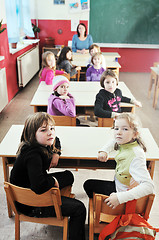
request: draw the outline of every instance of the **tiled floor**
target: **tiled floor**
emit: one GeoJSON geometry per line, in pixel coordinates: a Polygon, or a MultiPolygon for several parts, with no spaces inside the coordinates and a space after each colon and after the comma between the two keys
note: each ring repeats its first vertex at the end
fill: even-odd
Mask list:
{"type": "MultiPolygon", "coordinates": [[[[137,109],[136,112],[139,116],[143,124],[143,127],[148,127],[157,143],[159,146],[159,133],[158,135],[159,128],[158,124],[159,114],[159,102],[158,107],[155,111],[152,107],[152,98],[148,100],[147,96],[150,74],[144,73],[145,74],[135,73],[120,73],[120,80],[125,82],[135,97],[143,103],[143,109],[137,109]]],[[[25,119],[29,114],[33,113],[33,109],[30,105],[30,102],[38,85],[38,76],[36,76],[25,88],[21,90],[11,102],[0,114],[0,143],[12,124],[24,124],[25,119]]],[[[24,240],[28,239],[29,240],[36,239],[40,240],[47,239],[53,239],[58,240],[62,239],[62,232],[60,228],[53,227],[45,225],[45,226],[37,224],[27,223],[21,223],[21,239],[24,240]]],[[[14,239],[14,217],[10,219],[8,218],[7,213],[6,199],[3,187],[3,176],[2,161],[0,161],[0,229],[0,240],[10,240],[14,239]]],[[[75,177],[75,181],[73,191],[78,199],[82,200],[88,208],[88,200],[86,195],[83,190],[82,186],[84,181],[89,178],[102,178],[113,179],[114,170],[82,170],[76,171],[72,170],[75,177]]],[[[156,195],[152,210],[150,216],[149,222],[155,227],[159,227],[159,209],[158,205],[159,199],[159,162],[157,162],[155,166],[155,172],[154,176],[155,190],[156,195]]],[[[87,123],[94,127],[98,124],[95,122],[90,122],[89,118],[87,123]]],[[[88,226],[86,226],[86,234],[88,240],[88,226]]],[[[80,122],[85,122],[83,117],[80,122]]],[[[159,235],[155,238],[159,240],[159,235]]],[[[59,171],[58,169],[55,170],[59,171]]]]}

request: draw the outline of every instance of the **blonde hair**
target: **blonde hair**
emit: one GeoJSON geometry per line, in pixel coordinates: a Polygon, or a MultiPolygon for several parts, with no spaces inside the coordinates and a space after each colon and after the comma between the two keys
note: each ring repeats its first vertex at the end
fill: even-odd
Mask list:
{"type": "Polygon", "coordinates": [[[44,124],[42,123],[46,123],[47,126],[50,122],[55,126],[55,123],[52,117],[52,116],[47,113],[43,112],[38,112],[31,115],[29,115],[26,120],[24,126],[23,131],[21,137],[21,142],[18,149],[17,154],[18,156],[20,153],[21,149],[24,144],[30,145],[34,145],[38,144],[38,143],[36,139],[36,133],[39,128],[44,124]]]}
{"type": "Polygon", "coordinates": [[[95,52],[91,58],[91,63],[94,64],[93,59],[96,57],[100,57],[101,59],[101,64],[102,62],[102,53],[101,52],[97,52],[96,54],[95,52]]]}
{"type": "Polygon", "coordinates": [[[55,61],[55,66],[51,68],[53,70],[55,75],[56,65],[56,61],[54,53],[50,51],[47,51],[43,53],[42,56],[42,67],[39,73],[39,77],[41,77],[42,70],[46,67],[50,67],[49,68],[51,67],[48,66],[47,59],[49,56],[50,55],[52,55],[54,57],[55,61]]]}
{"type": "MultiPolygon", "coordinates": [[[[133,140],[137,141],[137,142],[143,149],[145,153],[147,150],[145,145],[140,135],[141,122],[137,116],[135,114],[131,113],[122,113],[120,114],[116,116],[115,116],[114,120],[114,124],[113,129],[115,126],[115,120],[120,119],[126,119],[128,122],[130,127],[134,132],[136,134],[136,138],[133,140]]],[[[119,147],[117,143],[116,142],[114,148],[116,151],[119,147]]]]}

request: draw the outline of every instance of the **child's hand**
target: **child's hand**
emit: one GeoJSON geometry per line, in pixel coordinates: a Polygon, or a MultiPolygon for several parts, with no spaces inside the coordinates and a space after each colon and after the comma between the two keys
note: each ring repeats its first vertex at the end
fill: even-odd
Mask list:
{"type": "Polygon", "coordinates": [[[53,156],[48,170],[50,170],[50,168],[56,167],[58,163],[59,159],[59,155],[57,153],[53,153],[53,156]]]}
{"type": "Polygon", "coordinates": [[[136,100],[135,98],[133,101],[133,104],[138,107],[142,107],[142,106],[141,102],[136,100]]]}
{"type": "Polygon", "coordinates": [[[109,207],[112,207],[110,208],[114,209],[120,204],[118,198],[117,199],[117,194],[113,192],[114,193],[111,193],[109,197],[106,199],[105,200],[105,201],[109,207]]]}
{"type": "Polygon", "coordinates": [[[102,162],[106,162],[108,159],[108,154],[107,153],[102,151],[103,152],[99,152],[98,155],[97,159],[102,162]]]}

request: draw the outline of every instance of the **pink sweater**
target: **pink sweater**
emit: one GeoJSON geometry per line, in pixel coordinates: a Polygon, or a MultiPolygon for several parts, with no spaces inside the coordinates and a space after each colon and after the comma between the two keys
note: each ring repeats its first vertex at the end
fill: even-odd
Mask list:
{"type": "Polygon", "coordinates": [[[52,85],[52,82],[55,75],[65,74],[64,73],[64,71],[56,70],[55,69],[55,74],[54,76],[54,71],[47,67],[45,67],[42,71],[40,81],[39,79],[39,84],[42,80],[43,82],[44,80],[47,85],[52,85]]]}

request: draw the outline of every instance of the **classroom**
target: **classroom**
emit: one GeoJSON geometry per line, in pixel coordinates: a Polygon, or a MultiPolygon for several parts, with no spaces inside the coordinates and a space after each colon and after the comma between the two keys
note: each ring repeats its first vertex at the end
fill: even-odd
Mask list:
{"type": "MultiPolygon", "coordinates": [[[[25,121],[29,115],[42,111],[47,112],[48,99],[53,90],[53,84],[47,85],[44,80],[39,83],[39,73],[42,67],[42,54],[48,51],[53,52],[56,58],[56,69],[64,71],[58,68],[58,61],[60,54],[65,47],[69,47],[73,49],[72,62],[77,68],[75,79],[70,74],[56,73],[69,79],[69,91],[75,100],[76,117],[72,117],[74,123],[65,126],[55,117],[55,131],[61,142],[62,150],[57,167],[52,169],[48,172],[55,173],[67,170],[72,172],[74,176],[72,191],[73,196],[84,204],[86,210],[85,231],[85,240],[97,240],[99,235],[90,233],[89,208],[92,203],[89,199],[83,187],[84,182],[89,179],[100,179],[113,181],[116,167],[112,163],[115,157],[114,152],[107,163],[97,161],[98,152],[112,137],[112,127],[114,115],[108,118],[94,115],[94,105],[97,93],[102,89],[99,81],[88,81],[86,70],[88,59],[92,59],[88,50],[84,53],[74,50],[73,39],[77,32],[77,26],[82,23],[86,26],[88,35],[92,37],[93,43],[99,46],[107,68],[117,75],[118,83],[117,87],[121,90],[123,95],[129,98],[130,102],[121,102],[120,106],[123,111],[135,113],[142,122],[141,136],[147,149],[146,156],[147,164],[150,175],[153,180],[155,197],[150,212],[148,223],[155,228],[159,228],[159,212],[158,208],[159,194],[159,137],[158,133],[159,105],[159,40],[159,32],[157,26],[159,22],[159,17],[156,10],[159,6],[158,0],[151,1],[121,0],[114,1],[76,0],[40,0],[18,1],[24,3],[25,20],[30,22],[31,33],[28,35],[22,31],[23,37],[19,37],[15,47],[13,45],[14,41],[9,38],[9,15],[12,23],[11,28],[17,27],[12,15],[16,0],[0,0],[0,94],[1,98],[0,105],[0,195],[1,202],[0,213],[0,221],[1,239],[15,239],[15,218],[10,204],[7,200],[4,188],[4,181],[9,181],[10,176],[25,121]],[[142,103],[142,107],[137,107],[136,100],[142,103]]],[[[53,227],[47,221],[43,224],[20,221],[20,239],[42,239],[69,239],[63,237],[63,228],[59,223],[53,227]]],[[[159,240],[158,232],[155,239],[159,240]]]]}

